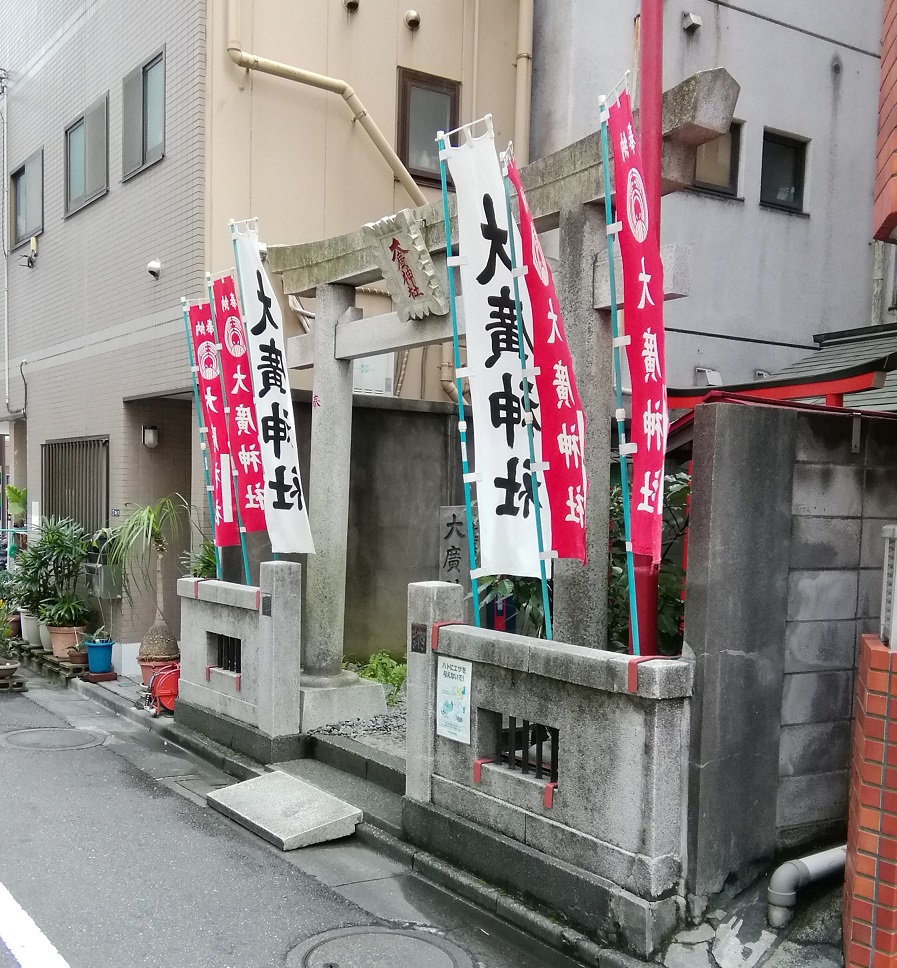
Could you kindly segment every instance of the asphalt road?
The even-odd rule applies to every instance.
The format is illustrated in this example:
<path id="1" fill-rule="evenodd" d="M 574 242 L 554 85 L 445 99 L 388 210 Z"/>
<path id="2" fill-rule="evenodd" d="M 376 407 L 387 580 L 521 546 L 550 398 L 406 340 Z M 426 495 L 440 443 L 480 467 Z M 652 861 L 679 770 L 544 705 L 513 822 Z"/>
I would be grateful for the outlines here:
<path id="1" fill-rule="evenodd" d="M 575 968 L 575 963 L 425 881 L 398 864 L 349 839 L 293 852 L 283 853 L 204 806 L 205 793 L 232 780 L 151 733 L 66 690 L 31 679 L 28 695 L 0 694 L 0 968 L 135 968 L 139 966 L 176 966 L 180 968 L 264 968 L 293 965 L 290 949 L 322 931 L 347 926 L 391 923 L 428 925 L 465 950 L 480 968 Z M 98 743 L 84 749 L 52 750 L 11 747 L 11 732 L 37 727 L 89 729 Z M 28 946 L 28 916 L 59 953 L 59 962 Z"/>

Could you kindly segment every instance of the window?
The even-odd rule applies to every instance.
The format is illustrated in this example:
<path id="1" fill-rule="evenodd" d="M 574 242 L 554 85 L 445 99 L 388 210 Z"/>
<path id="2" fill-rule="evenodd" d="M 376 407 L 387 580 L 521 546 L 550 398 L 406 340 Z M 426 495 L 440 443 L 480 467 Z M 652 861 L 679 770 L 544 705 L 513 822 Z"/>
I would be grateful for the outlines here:
<path id="1" fill-rule="evenodd" d="M 460 83 L 399 67 L 399 101 L 398 108 L 397 153 L 415 179 L 425 184 L 439 184 L 440 174 L 436 135 L 439 130 L 448 131 L 458 127 Z"/>
<path id="2" fill-rule="evenodd" d="M 736 197 L 738 189 L 741 131 L 741 125 L 733 122 L 728 133 L 698 147 L 696 153 L 696 162 L 694 186 L 700 189 Z"/>
<path id="3" fill-rule="evenodd" d="M 70 517 L 91 533 L 109 524 L 109 505 L 108 438 L 83 438 L 48 442 L 41 445 L 42 475 L 42 512 L 49 516 Z"/>
<path id="4" fill-rule="evenodd" d="M 805 169 L 807 142 L 765 131 L 763 142 L 761 186 L 760 198 L 761 204 L 796 211 L 803 211 Z"/>
<path id="5" fill-rule="evenodd" d="M 163 51 L 125 77 L 123 83 L 123 180 L 160 160 L 164 154 L 165 100 L 165 55 Z"/>
<path id="6" fill-rule="evenodd" d="M 41 148 L 27 159 L 23 165 L 11 175 L 11 232 L 15 245 L 21 244 L 42 231 L 43 211 L 43 152 Z"/>
<path id="7" fill-rule="evenodd" d="M 104 96 L 65 130 L 66 181 L 65 212 L 71 214 L 106 192 L 108 184 L 107 132 L 108 97 Z"/>

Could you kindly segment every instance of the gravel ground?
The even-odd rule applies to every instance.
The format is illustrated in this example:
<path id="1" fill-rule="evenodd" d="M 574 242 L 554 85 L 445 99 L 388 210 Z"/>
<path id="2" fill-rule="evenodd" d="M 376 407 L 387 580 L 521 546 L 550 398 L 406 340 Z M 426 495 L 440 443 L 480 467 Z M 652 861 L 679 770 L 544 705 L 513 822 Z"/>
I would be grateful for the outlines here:
<path id="1" fill-rule="evenodd" d="M 358 739 L 365 736 L 388 734 L 403 741 L 406 727 L 405 699 L 403 695 L 394 706 L 387 706 L 387 714 L 366 718 L 350 720 L 335 724 L 329 724 L 313 731 L 314 734 L 340 735 L 354 739 Z"/>

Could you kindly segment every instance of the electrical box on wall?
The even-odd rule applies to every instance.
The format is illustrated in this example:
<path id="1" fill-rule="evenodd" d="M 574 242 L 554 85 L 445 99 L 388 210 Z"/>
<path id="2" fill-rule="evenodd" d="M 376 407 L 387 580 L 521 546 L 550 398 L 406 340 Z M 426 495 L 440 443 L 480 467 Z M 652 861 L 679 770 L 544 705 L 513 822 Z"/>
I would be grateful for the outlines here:
<path id="1" fill-rule="evenodd" d="M 394 385 L 395 353 L 389 353 L 382 355 L 356 360 L 354 364 L 353 385 L 354 392 L 386 396 L 394 396 Z"/>

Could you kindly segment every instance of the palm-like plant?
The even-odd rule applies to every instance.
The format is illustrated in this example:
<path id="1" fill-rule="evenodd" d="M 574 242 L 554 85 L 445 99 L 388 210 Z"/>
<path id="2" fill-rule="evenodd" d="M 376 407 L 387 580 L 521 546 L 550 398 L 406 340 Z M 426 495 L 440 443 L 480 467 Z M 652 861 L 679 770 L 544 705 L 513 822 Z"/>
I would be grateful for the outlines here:
<path id="1" fill-rule="evenodd" d="M 175 494 L 160 499 L 152 504 L 141 506 L 129 506 L 131 513 L 119 528 L 112 531 L 103 548 L 111 565 L 121 567 L 125 583 L 130 575 L 136 574 L 147 588 L 153 585 L 151 563 L 155 552 L 155 598 L 156 620 L 141 642 L 139 658 L 147 660 L 172 658 L 178 654 L 177 642 L 164 620 L 163 562 L 171 542 L 180 535 L 184 515 L 188 507 L 182 495 Z"/>

